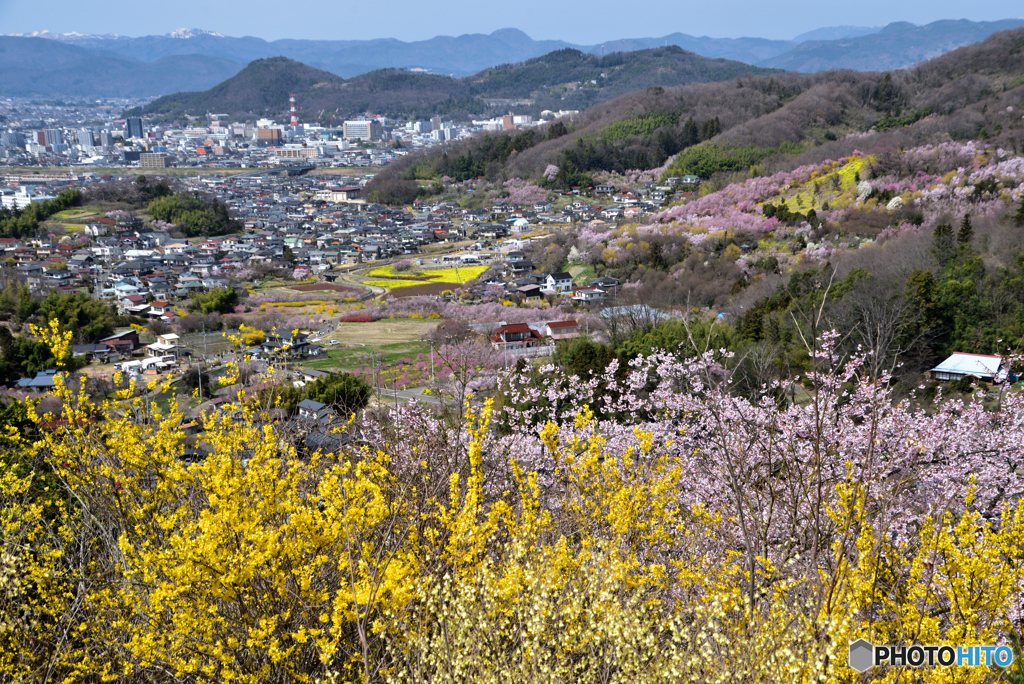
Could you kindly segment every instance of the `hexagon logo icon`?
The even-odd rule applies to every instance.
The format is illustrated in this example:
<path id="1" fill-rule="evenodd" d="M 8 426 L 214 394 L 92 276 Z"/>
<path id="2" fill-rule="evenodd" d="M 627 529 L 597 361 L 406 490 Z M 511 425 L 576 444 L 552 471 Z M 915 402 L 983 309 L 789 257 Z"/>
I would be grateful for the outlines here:
<path id="1" fill-rule="evenodd" d="M 859 639 L 849 644 L 849 648 L 848 663 L 850 668 L 860 673 L 865 672 L 873 667 L 873 654 L 874 648 L 871 643 L 863 639 Z"/>

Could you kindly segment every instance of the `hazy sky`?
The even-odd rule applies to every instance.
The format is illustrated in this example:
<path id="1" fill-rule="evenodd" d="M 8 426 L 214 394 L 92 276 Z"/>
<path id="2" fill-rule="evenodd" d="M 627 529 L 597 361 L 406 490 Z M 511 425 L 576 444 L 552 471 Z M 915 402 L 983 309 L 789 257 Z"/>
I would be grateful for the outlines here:
<path id="1" fill-rule="evenodd" d="M 819 0 L 718 0 L 711 2 L 680 2 L 676 0 L 518 0 L 511 2 L 488 2 L 479 0 L 407 1 L 306 0 L 298 2 L 257 0 L 0 0 L 0 33 L 21 33 L 47 29 L 55 32 L 114 33 L 131 36 L 166 33 L 177 28 L 200 28 L 234 36 L 252 35 L 264 38 L 357 39 L 389 37 L 418 41 L 438 35 L 485 33 L 504 27 L 518 27 L 536 39 L 559 39 L 585 45 L 618 38 L 662 36 L 675 32 L 718 37 L 754 36 L 783 39 L 820 27 L 841 25 L 874 26 L 900 20 L 921 24 L 941 19 L 996 20 L 1024 15 L 1022 0 L 985 0 L 976 3 L 959 0 L 858 0 L 851 2 L 823 2 Z"/>

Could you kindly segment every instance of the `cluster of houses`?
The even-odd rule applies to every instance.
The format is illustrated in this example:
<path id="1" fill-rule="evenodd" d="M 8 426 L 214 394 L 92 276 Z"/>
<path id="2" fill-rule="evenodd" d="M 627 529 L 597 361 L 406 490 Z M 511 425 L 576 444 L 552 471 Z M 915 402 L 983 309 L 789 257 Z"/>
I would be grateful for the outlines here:
<path id="1" fill-rule="evenodd" d="M 541 273 L 535 271 L 535 265 L 521 250 L 511 250 L 504 257 L 504 272 L 502 278 L 494 277 L 485 281 L 485 287 L 502 288 L 505 295 L 518 295 L 525 299 L 539 299 L 552 296 L 570 297 L 573 301 L 583 305 L 600 304 L 610 295 L 614 296 L 619 286 L 618 279 L 607 276 L 596 278 L 585 286 L 573 286 L 573 275 L 567 272 Z"/>
<path id="2" fill-rule="evenodd" d="M 368 203 L 358 198 L 369 177 L 278 177 L 267 173 L 226 178 L 194 178 L 186 181 L 187 190 L 215 196 L 246 229 L 242 235 L 210 238 L 199 244 L 181 239 L 128 215 L 94 217 L 81 235 L 56 241 L 48 237 L 0 239 L 0 262 L 8 262 L 33 290 L 57 289 L 76 290 L 99 288 L 126 311 L 163 317 L 160 305 L 138 312 L 144 303 L 139 298 L 164 302 L 184 297 L 194 290 L 228 285 L 233 270 L 267 263 L 292 264 L 300 277 L 307 272 L 419 253 L 426 244 L 474 239 L 494 242 L 539 224 L 631 219 L 658 208 L 666 200 L 666 190 L 645 182 L 638 189 L 620 190 L 607 183 L 592 188 L 594 196 L 607 196 L 612 204 L 603 207 L 580 196 L 556 214 L 548 201 L 526 207 L 497 202 L 487 209 L 467 209 L 450 204 L 426 205 L 417 199 L 411 211 Z M 592 301 L 602 295 L 593 290 L 581 293 L 576 299 Z M 532 272 L 513 265 L 513 277 L 526 277 Z M 87 183 L 122 179 L 89 176 Z M 556 283 L 550 289 L 563 294 L 564 286 Z M 528 287 L 545 283 L 522 282 L 515 287 Z"/>
<path id="3" fill-rule="evenodd" d="M 421 200 L 416 200 L 415 207 L 429 211 L 435 219 L 469 223 L 506 222 L 514 233 L 534 224 L 556 225 L 596 221 L 633 221 L 661 209 L 667 203 L 692 197 L 701 182 L 697 176 L 668 177 L 665 185 L 658 185 L 652 181 L 643 181 L 634 188 L 622 188 L 612 183 L 600 183 L 591 188 L 574 187 L 568 194 L 575 199 L 556 211 L 553 204 L 545 199 L 527 207 L 498 200 L 487 208 L 464 208 L 454 203 L 438 203 L 431 206 Z M 475 191 L 482 179 L 474 179 L 454 184 Z"/>
<path id="4" fill-rule="evenodd" d="M 432 220 L 459 222 L 473 224 L 490 222 L 505 224 L 508 232 L 513 233 L 529 230 L 531 226 L 582 223 L 598 220 L 610 221 L 638 219 L 656 211 L 663 205 L 663 201 L 642 201 L 631 191 L 625 191 L 616 195 L 613 204 L 603 205 L 583 199 L 576 199 L 558 211 L 554 210 L 552 203 L 544 201 L 525 207 L 498 201 L 488 208 L 473 209 L 460 207 L 456 204 L 446 202 L 429 206 L 419 201 L 418 207 L 429 211 Z"/>
<path id="5" fill-rule="evenodd" d="M 93 344 L 72 345 L 72 355 L 103 363 L 115 363 L 115 369 L 132 373 L 156 374 L 162 371 L 176 368 L 181 357 L 191 355 L 191 350 L 181 344 L 181 339 L 177 334 L 169 333 L 159 335 L 153 343 L 146 345 L 141 344 L 139 332 L 133 328 L 106 337 Z M 143 359 L 133 360 L 137 351 L 143 352 Z"/>

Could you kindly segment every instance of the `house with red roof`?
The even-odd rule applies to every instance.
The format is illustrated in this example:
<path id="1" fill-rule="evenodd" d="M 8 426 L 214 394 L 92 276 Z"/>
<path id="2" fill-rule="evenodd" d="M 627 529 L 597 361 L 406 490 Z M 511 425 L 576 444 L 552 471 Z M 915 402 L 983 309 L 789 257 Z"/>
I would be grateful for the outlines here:
<path id="1" fill-rule="evenodd" d="M 495 330 L 490 339 L 496 348 L 511 347 L 524 347 L 540 345 L 543 341 L 541 335 L 527 324 L 513 324 L 511 325 L 503 325 Z"/>

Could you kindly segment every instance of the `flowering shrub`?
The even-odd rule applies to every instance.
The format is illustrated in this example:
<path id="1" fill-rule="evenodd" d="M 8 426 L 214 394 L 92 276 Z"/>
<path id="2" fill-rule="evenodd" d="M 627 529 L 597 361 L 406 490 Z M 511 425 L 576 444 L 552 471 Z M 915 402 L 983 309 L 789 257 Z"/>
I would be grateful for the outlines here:
<path id="1" fill-rule="evenodd" d="M 203 458 L 195 462 L 174 401 L 166 411 L 125 389 L 100 412 L 56 376 L 62 408 L 47 420 L 30 405 L 0 441 L 5 456 L 26 463 L 0 476 L 0 524 L 4 530 L 1 669 L 11 681 L 32 681 L 42 671 L 62 680 L 291 682 L 296 681 L 620 682 L 855 681 L 845 662 L 848 642 L 861 636 L 877 643 L 985 643 L 1019 638 L 1024 576 L 1024 475 L 1017 467 L 1024 435 L 1024 392 L 1005 392 L 998 412 L 971 401 L 943 401 L 932 414 L 893 400 L 887 377 L 871 383 L 861 372 L 861 358 L 839 365 L 830 333 L 810 349 L 809 404 L 779 402 L 788 382 L 748 399 L 734 394 L 714 354 L 684 362 L 660 352 L 587 380 L 532 367 L 501 378 L 501 401 L 461 404 L 462 420 L 443 421 L 421 404 L 399 407 L 379 419 L 369 412 L 357 428 L 339 420 L 333 434 L 345 437 L 309 453 L 314 431 L 272 422 L 266 404 L 238 396 L 203 418 Z M 980 668 L 914 671 L 918 680 L 997 681 L 1002 674 Z M 55 326 L 40 332 L 62 359 L 72 339 Z M 61 424 L 28 440 L 21 434 L 46 420 Z M 904 671 L 879 671 L 879 680 L 896 682 Z"/>
<path id="2" fill-rule="evenodd" d="M 654 214 L 636 234 L 681 234 L 696 245 L 710 236 L 737 231 L 758 234 L 776 233 L 776 238 L 791 234 L 806 234 L 812 229 L 808 224 L 792 230 L 781 225 L 774 217 L 766 218 L 761 208 L 766 201 L 802 214 L 814 210 L 818 221 L 840 222 L 851 209 L 861 212 L 894 212 L 912 207 L 922 218 L 918 223 L 928 230 L 950 214 L 997 217 L 1010 205 L 1024 199 L 1024 157 L 1012 156 L 1004 150 L 986 148 L 975 142 L 963 143 L 951 142 L 909 149 L 900 153 L 901 176 L 884 176 L 856 182 L 857 176 L 875 164 L 876 160 L 859 152 L 838 161 L 829 161 L 738 183 Z M 626 245 L 611 241 L 608 233 L 589 227 L 582 231 L 576 244 L 609 265 L 622 258 Z M 825 258 L 834 251 L 830 246 L 808 250 L 806 258 Z M 884 236 L 903 230 L 899 225 L 884 228 Z"/>
<path id="3" fill-rule="evenodd" d="M 267 292 L 250 296 L 248 300 L 249 305 L 270 304 L 280 304 L 289 302 L 315 305 L 332 304 L 335 300 L 325 300 L 322 298 L 336 294 L 326 291 L 319 291 L 310 293 L 288 292 Z"/>

